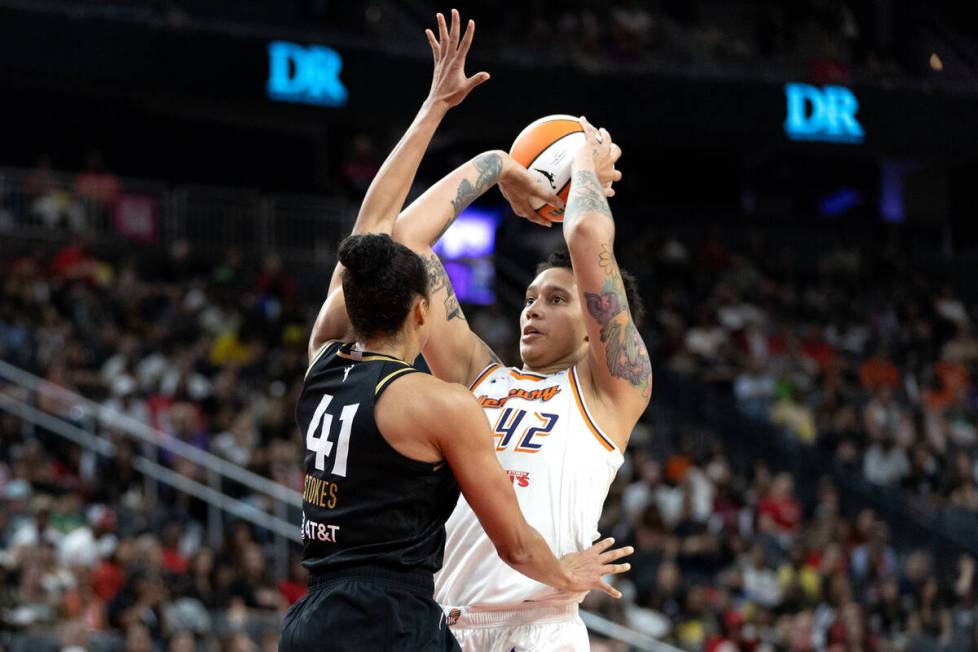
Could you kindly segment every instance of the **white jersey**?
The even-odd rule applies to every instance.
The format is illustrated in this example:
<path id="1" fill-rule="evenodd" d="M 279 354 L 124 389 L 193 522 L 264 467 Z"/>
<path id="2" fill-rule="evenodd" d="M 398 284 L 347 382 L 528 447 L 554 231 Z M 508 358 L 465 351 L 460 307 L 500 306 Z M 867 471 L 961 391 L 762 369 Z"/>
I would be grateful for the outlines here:
<path id="1" fill-rule="evenodd" d="M 521 510 L 529 524 L 539 531 L 558 557 L 589 547 L 599 535 L 597 526 L 609 488 L 623 460 L 622 453 L 591 419 L 574 368 L 548 375 L 528 373 L 490 364 L 470 387 L 482 405 L 492 427 L 498 460 L 510 476 Z M 446 524 L 447 538 L 443 568 L 435 577 L 435 599 L 443 606 L 505 609 L 526 601 L 579 602 L 585 594 L 565 593 L 526 577 L 504 563 L 463 496 Z"/>

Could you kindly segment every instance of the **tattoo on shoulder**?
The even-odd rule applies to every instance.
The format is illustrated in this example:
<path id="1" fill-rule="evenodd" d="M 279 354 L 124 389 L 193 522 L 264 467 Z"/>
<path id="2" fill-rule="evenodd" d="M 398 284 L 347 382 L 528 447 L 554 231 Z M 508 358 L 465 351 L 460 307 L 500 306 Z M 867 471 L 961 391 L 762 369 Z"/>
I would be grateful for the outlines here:
<path id="1" fill-rule="evenodd" d="M 605 346 L 606 362 L 612 376 L 625 380 L 634 387 L 641 390 L 646 399 L 651 395 L 652 383 L 651 361 L 646 346 L 628 313 L 626 295 L 620 274 L 615 267 L 611 272 L 611 276 L 605 283 L 600 293 L 585 293 L 585 299 L 588 312 L 600 326 L 600 339 Z"/>
<path id="2" fill-rule="evenodd" d="M 568 199 L 565 217 L 565 221 L 577 219 L 584 214 L 590 212 L 599 212 L 611 218 L 611 212 L 602 187 L 595 173 L 588 170 L 574 172 L 572 179 L 571 192 Z"/>
<path id="3" fill-rule="evenodd" d="M 502 170 L 503 161 L 499 154 L 491 152 L 477 156 L 473 163 L 478 173 L 474 183 L 468 178 L 463 178 L 459 184 L 455 197 L 451 202 L 453 214 L 435 239 L 435 241 L 441 238 L 462 211 L 497 181 Z"/>
<path id="4" fill-rule="evenodd" d="M 428 276 L 428 282 L 429 294 L 433 300 L 440 291 L 444 289 L 447 293 L 444 302 L 447 322 L 457 318 L 466 321 L 452 285 L 442 264 L 437 255 L 433 254 L 427 257 L 422 257 Z"/>
<path id="5" fill-rule="evenodd" d="M 489 345 L 484 342 L 486 341 L 480 339 L 483 348 L 491 363 L 494 363 L 499 365 L 503 365 L 502 361 Z"/>

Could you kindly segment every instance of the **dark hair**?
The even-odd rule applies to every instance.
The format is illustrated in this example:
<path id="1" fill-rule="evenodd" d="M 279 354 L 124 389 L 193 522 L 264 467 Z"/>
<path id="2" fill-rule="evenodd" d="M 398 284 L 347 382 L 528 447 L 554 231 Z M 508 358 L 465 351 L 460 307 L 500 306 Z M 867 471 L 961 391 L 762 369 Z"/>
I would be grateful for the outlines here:
<path id="1" fill-rule="evenodd" d="M 350 235 L 340 243 L 338 256 L 345 269 L 342 282 L 346 303 L 346 309 L 357 335 L 364 338 L 396 334 L 401 328 L 416 295 L 428 298 L 428 281 L 424 263 L 420 257 L 404 245 L 395 242 L 386 234 Z"/>
<path id="2" fill-rule="evenodd" d="M 639 293 L 637 279 L 624 268 L 619 268 L 623 283 L 627 300 L 633 323 L 639 328 L 642 324 L 646 313 L 644 303 Z M 573 271 L 572 262 L 568 251 L 558 251 L 549 255 L 546 260 L 538 264 L 536 270 L 537 275 L 551 268 L 564 268 Z"/>

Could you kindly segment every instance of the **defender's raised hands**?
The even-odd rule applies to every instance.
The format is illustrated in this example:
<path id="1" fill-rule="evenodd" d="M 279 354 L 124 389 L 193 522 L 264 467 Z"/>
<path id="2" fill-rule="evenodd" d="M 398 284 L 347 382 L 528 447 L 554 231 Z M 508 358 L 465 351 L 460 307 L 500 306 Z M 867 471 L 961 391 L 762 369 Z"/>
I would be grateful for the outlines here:
<path id="1" fill-rule="evenodd" d="M 458 105 L 476 87 L 490 78 L 489 73 L 482 71 L 468 78 L 464 70 L 466 56 L 473 40 L 475 29 L 475 22 L 469 19 L 464 35 L 460 36 L 461 28 L 461 21 L 458 11 L 454 9 L 451 12 L 451 27 L 447 25 L 444 15 L 440 13 L 436 14 L 438 36 L 429 28 L 425 32 L 432 50 L 434 62 L 434 70 L 432 84 L 429 94 L 429 100 L 445 104 L 449 108 Z"/>

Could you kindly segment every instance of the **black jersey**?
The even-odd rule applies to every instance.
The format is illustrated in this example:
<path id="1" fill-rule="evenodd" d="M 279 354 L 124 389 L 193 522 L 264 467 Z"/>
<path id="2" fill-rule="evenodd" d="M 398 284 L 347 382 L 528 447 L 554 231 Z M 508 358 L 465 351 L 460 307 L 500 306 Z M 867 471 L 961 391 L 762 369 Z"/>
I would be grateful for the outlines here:
<path id="1" fill-rule="evenodd" d="M 302 536 L 304 546 L 303 565 L 316 575 L 353 566 L 374 564 L 393 569 L 418 569 L 436 572 L 442 565 L 445 542 L 445 523 L 456 506 L 460 491 L 450 468 L 443 462 L 435 464 L 408 459 L 390 446 L 379 431 L 374 416 L 375 402 L 393 381 L 419 370 L 391 356 L 355 351 L 350 343 L 332 342 L 322 348 L 308 371 L 295 413 L 306 444 Z"/>

